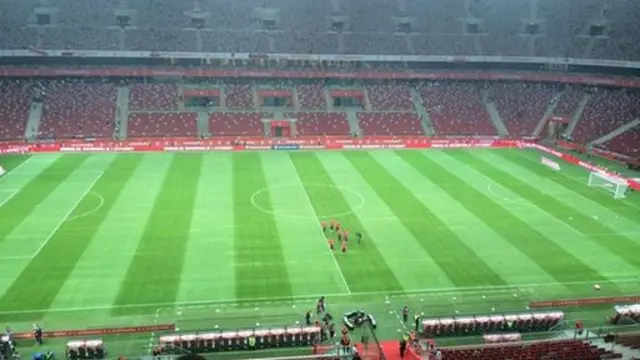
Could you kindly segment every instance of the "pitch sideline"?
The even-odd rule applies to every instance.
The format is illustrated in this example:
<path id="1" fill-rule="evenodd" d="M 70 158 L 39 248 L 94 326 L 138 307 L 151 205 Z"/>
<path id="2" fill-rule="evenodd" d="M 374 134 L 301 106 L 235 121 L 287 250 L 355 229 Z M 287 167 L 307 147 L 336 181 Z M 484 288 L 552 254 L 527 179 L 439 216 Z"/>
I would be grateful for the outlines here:
<path id="1" fill-rule="evenodd" d="M 512 292 L 531 293 L 540 288 L 557 286 L 576 285 L 590 285 L 603 281 L 599 280 L 591 280 L 567 282 L 538 283 L 528 284 L 462 287 L 419 289 L 400 291 L 382 291 L 324 294 L 313 294 L 289 297 L 260 297 L 242 300 L 234 299 L 208 300 L 138 304 L 112 305 L 114 304 L 78 307 L 38 309 L 7 311 L 0 311 L 0 315 L 8 315 L 38 313 L 56 313 L 90 311 L 132 308 L 152 308 L 156 310 L 160 308 L 172 308 L 214 305 L 223 305 L 234 306 L 240 304 L 264 304 L 285 303 L 289 304 L 297 302 L 314 301 L 321 296 L 329 298 L 348 298 L 372 296 L 403 297 L 407 296 L 412 297 L 423 295 L 433 295 L 444 294 L 453 296 L 458 295 L 487 295 Z M 614 283 L 619 284 L 640 282 L 636 274 L 629 276 L 609 279 L 603 283 Z"/>

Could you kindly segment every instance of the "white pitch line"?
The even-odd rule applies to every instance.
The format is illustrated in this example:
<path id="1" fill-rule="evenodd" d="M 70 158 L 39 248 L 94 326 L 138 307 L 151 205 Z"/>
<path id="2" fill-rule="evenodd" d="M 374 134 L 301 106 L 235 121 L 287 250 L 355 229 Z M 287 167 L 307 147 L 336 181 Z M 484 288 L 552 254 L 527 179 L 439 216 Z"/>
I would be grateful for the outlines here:
<path id="1" fill-rule="evenodd" d="M 1 201 L 0 202 L 0 208 L 6 203 L 10 200 L 17 194 L 19 193 L 19 190 L 14 191 L 2 190 L 0 188 L 0 192 L 11 192 L 11 194 L 6 198 Z"/>
<path id="2" fill-rule="evenodd" d="M 89 186 L 83 194 L 71 208 L 68 212 L 49 234 L 42 243 L 32 256 L 33 259 L 38 255 L 59 229 L 67 220 L 82 201 L 92 189 L 93 187 L 104 174 L 104 169 Z"/>
<path id="3" fill-rule="evenodd" d="M 352 293 L 347 281 L 340 267 L 336 257 L 334 253 L 326 244 L 326 237 L 318 223 L 316 226 L 321 235 L 321 238 L 323 242 L 323 245 L 330 254 L 337 269 L 348 295 Z M 302 189 L 305 198 L 313 214 L 317 221 L 321 220 L 320 219 L 304 187 L 302 180 L 299 175 L 291 158 L 287 153 L 286 156 L 291 164 Z"/>
<path id="4" fill-rule="evenodd" d="M 591 285 L 597 283 L 640 283 L 637 273 L 626 277 L 604 280 L 600 279 L 583 281 L 542 283 L 509 285 L 461 287 L 418 289 L 399 291 L 381 291 L 329 294 L 315 294 L 287 297 L 260 297 L 240 300 L 236 299 L 207 300 L 197 301 L 170 302 L 139 304 L 114 305 L 110 304 L 80 307 L 37 309 L 9 311 L 0 311 L 0 315 L 26 314 L 33 313 L 56 313 L 120 309 L 131 308 L 165 308 L 169 309 L 182 306 L 191 307 L 207 305 L 244 304 L 271 302 L 273 304 L 289 304 L 293 301 L 314 301 L 321 296 L 329 298 L 346 298 L 364 296 L 378 296 L 401 297 L 413 294 L 418 295 L 487 295 L 517 291 L 531 291 L 535 288 L 554 287 L 569 285 Z"/>
<path id="5" fill-rule="evenodd" d="M 19 164 L 14 168 L 10 170 L 0 178 L 0 180 L 5 179 L 6 179 L 11 176 L 11 175 L 16 173 L 17 169 L 18 170 L 25 165 L 28 161 L 32 159 L 33 158 L 29 157 L 28 158 Z"/>

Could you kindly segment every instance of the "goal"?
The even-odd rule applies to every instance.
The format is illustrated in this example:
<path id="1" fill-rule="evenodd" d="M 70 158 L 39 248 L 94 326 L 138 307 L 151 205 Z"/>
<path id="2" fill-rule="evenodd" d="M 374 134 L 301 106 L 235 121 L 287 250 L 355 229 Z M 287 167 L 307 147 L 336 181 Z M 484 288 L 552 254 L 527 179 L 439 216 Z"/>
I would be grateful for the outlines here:
<path id="1" fill-rule="evenodd" d="M 598 187 L 603 189 L 614 194 L 614 198 L 617 199 L 624 198 L 627 190 L 628 186 L 627 182 L 623 179 L 598 172 L 591 172 L 589 177 L 588 184 L 589 187 Z"/>

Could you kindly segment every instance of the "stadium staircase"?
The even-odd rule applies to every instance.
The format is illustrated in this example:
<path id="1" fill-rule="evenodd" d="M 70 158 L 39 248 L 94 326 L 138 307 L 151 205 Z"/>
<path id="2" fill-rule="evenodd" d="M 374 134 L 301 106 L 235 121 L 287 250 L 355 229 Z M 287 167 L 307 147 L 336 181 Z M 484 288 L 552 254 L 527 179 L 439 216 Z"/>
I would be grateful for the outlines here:
<path id="1" fill-rule="evenodd" d="M 334 110 L 333 108 L 333 104 L 331 94 L 329 87 L 325 87 L 327 86 L 323 87 L 323 92 L 324 94 L 326 107 L 329 112 Z"/>
<path id="2" fill-rule="evenodd" d="M 509 135 L 505 125 L 496 107 L 494 102 L 489 100 L 488 93 L 486 90 L 481 91 L 481 96 L 486 109 L 489 115 L 491 120 L 500 136 L 507 136 Z"/>
<path id="3" fill-rule="evenodd" d="M 603 143 L 608 141 L 622 134 L 623 133 L 632 129 L 639 125 L 640 125 L 640 119 L 636 119 L 624 124 L 616 129 L 608 133 L 603 136 L 592 141 L 589 145 L 595 145 Z"/>
<path id="4" fill-rule="evenodd" d="M 431 136 L 435 136 L 435 131 L 430 117 L 424 105 L 424 102 L 417 89 L 411 86 L 410 90 L 411 98 L 413 102 L 416 111 L 420 117 L 422 126 L 424 131 L 426 135 Z"/>
<path id="5" fill-rule="evenodd" d="M 360 89 L 357 90 L 362 90 L 364 96 L 363 97 L 363 107 L 366 112 L 370 112 L 374 110 L 373 109 L 370 99 L 368 90 L 366 86 L 364 86 Z"/>
<path id="6" fill-rule="evenodd" d="M 292 94 L 292 107 L 295 112 L 299 112 L 300 110 L 300 105 L 298 96 L 297 87 L 296 86 L 292 86 L 290 90 L 291 90 Z"/>
<path id="7" fill-rule="evenodd" d="M 360 127 L 356 111 L 347 111 L 347 118 L 350 128 L 351 133 L 355 133 L 359 135 L 362 135 L 361 131 L 362 131 Z"/>
<path id="8" fill-rule="evenodd" d="M 577 108 L 573 114 L 570 123 L 569 123 L 564 135 L 571 136 L 577 124 L 581 118 L 584 110 L 592 97 L 588 94 L 584 93 L 579 103 Z"/>
<path id="9" fill-rule="evenodd" d="M 198 114 L 197 127 L 198 134 L 201 135 L 210 134 L 209 131 L 209 113 L 206 111 L 198 111 L 197 114 Z"/>
<path id="10" fill-rule="evenodd" d="M 532 135 L 537 138 L 538 138 L 544 129 L 549 120 L 553 114 L 558 104 L 560 99 L 564 92 L 557 92 L 550 101 L 548 106 L 539 122 L 534 131 Z"/>
<path id="11" fill-rule="evenodd" d="M 30 108 L 29 115 L 26 126 L 25 131 L 25 139 L 35 139 L 37 134 L 39 133 L 39 127 L 43 112 L 43 103 L 40 101 L 33 101 Z"/>
<path id="12" fill-rule="evenodd" d="M 119 139 L 125 139 L 127 136 L 128 125 L 129 111 L 129 106 L 130 88 L 127 86 L 120 86 L 117 91 L 116 110 L 116 123 L 120 125 L 114 128 L 114 138 Z"/>

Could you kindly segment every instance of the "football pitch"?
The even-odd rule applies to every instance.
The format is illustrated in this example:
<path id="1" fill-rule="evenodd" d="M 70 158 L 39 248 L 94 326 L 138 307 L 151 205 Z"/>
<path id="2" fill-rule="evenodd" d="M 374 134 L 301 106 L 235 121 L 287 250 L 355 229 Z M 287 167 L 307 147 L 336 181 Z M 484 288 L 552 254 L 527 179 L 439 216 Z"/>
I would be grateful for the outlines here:
<path id="1" fill-rule="evenodd" d="M 320 296 L 327 296 L 329 311 L 337 315 L 360 307 L 378 317 L 381 338 L 394 338 L 404 327 L 397 314 L 404 304 L 429 316 L 524 311 L 529 300 L 638 294 L 640 285 L 640 197 L 635 193 L 617 201 L 606 191 L 587 187 L 588 171 L 564 163 L 558 172 L 540 164 L 540 153 L 534 150 L 471 150 L 308 152 L 168 153 L 120 154 L 52 154 L 0 157 L 0 164 L 10 172 L 0 179 L 0 323 L 25 332 L 35 322 L 47 329 L 174 323 L 182 330 L 288 325 L 300 320 Z M 336 235 L 322 232 L 320 221 L 338 220 L 351 234 L 347 252 L 331 251 L 326 241 Z M 131 336 L 128 351 L 144 353 L 155 338 Z M 355 232 L 365 235 L 361 245 L 355 241 Z M 602 291 L 594 292 L 592 284 L 601 284 Z M 602 312 L 593 321 L 603 323 Z"/>

